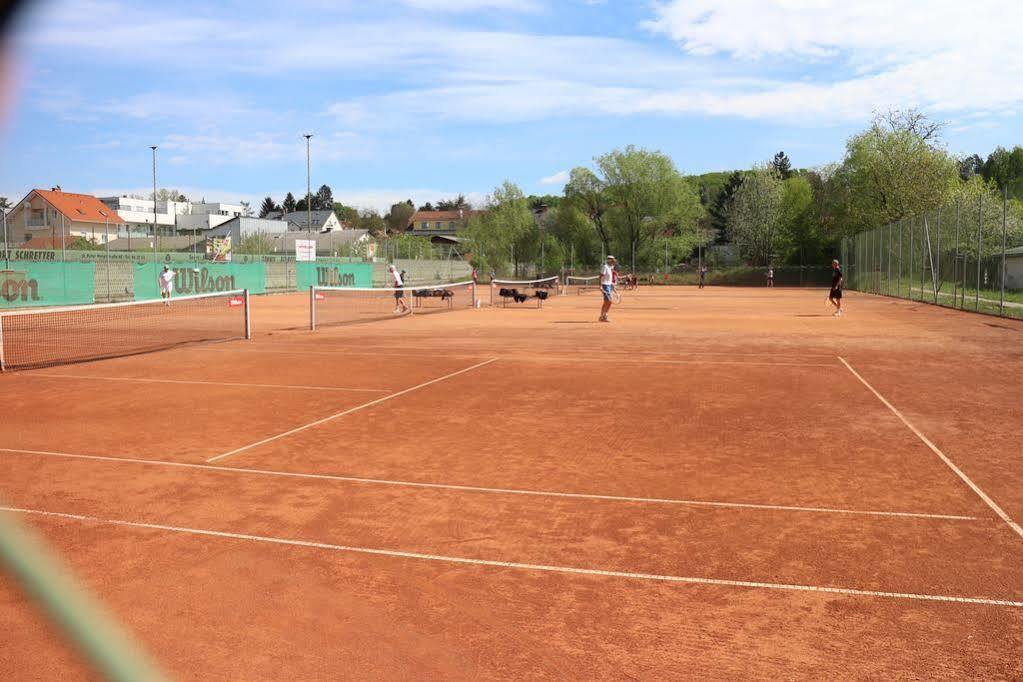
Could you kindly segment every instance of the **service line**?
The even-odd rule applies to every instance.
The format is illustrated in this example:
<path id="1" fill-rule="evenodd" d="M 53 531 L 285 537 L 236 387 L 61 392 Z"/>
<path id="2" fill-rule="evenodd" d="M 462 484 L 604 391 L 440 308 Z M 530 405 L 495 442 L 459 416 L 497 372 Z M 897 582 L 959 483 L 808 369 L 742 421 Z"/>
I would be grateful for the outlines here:
<path id="1" fill-rule="evenodd" d="M 359 484 L 482 493 L 660 505 L 670 505 L 751 510 L 853 515 L 958 521 L 977 521 L 977 517 L 958 515 L 900 511 L 876 510 L 864 510 L 845 508 L 699 500 L 521 489 L 435 483 L 259 469 L 123 457 L 66 453 L 59 452 L 0 448 L 0 452 L 36 455 L 61 458 L 168 467 L 225 474 L 235 474 L 330 481 Z"/>
<path id="2" fill-rule="evenodd" d="M 1019 536 L 1023 539 L 1023 527 L 1013 521 L 1003 509 L 995 502 L 932 442 L 897 409 L 854 369 L 849 362 L 839 356 L 838 358 L 855 377 L 865 386 L 934 453 L 968 486 Z"/>
<path id="3" fill-rule="evenodd" d="M 485 361 L 394 393 L 295 428 L 205 460 L 209 463 L 216 462 L 258 446 L 286 437 L 373 406 L 420 389 L 454 377 L 495 362 L 499 359 L 493 358 Z"/>
<path id="4" fill-rule="evenodd" d="M 391 389 L 379 389 L 299 385 L 250 383 L 205 381 L 195 380 L 182 380 L 151 378 L 119 377 L 49 373 L 28 373 L 23 376 L 34 378 L 57 378 L 81 380 L 115 381 L 128 382 L 198 385 L 232 387 L 308 390 L 343 392 L 355 392 L 388 393 Z"/>

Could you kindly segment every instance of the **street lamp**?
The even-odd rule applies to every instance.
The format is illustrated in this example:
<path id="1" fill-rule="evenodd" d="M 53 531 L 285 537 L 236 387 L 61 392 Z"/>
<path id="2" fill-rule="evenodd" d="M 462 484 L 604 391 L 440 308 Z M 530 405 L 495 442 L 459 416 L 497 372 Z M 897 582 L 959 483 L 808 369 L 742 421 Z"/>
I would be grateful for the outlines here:
<path id="1" fill-rule="evenodd" d="M 156 261 L 157 241 L 157 225 L 158 221 L 157 216 L 157 185 L 156 162 L 156 151 L 158 147 L 154 145 L 155 146 L 151 146 L 152 154 L 153 178 L 153 197 L 154 209 L 153 213 L 154 217 L 153 230 L 153 246 L 154 262 Z"/>
<path id="2" fill-rule="evenodd" d="M 306 198 L 307 208 L 307 231 L 311 232 L 312 228 L 311 215 L 311 176 L 310 153 L 310 138 L 314 135 L 310 134 L 304 134 L 307 145 L 307 194 Z"/>

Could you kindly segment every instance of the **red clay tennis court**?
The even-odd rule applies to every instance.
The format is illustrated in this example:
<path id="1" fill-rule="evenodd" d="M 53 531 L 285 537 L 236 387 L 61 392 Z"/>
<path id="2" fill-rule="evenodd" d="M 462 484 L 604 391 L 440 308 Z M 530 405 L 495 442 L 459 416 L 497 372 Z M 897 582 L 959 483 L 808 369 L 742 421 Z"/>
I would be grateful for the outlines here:
<path id="1" fill-rule="evenodd" d="M 846 318 L 832 319 L 819 291 L 664 288 L 628 292 L 607 326 L 596 321 L 599 294 L 564 295 L 527 310 L 482 308 L 307 331 L 309 295 L 253 298 L 252 338 L 0 375 L 0 497 L 17 518 L 43 534 L 167 673 L 174 679 L 571 679 L 766 678 L 1011 678 L 1023 676 L 1023 487 L 1019 439 L 1023 401 L 1023 323 L 850 293 Z M 9 579 L 0 577 L 0 678 L 67 679 L 89 676 L 86 666 Z"/>

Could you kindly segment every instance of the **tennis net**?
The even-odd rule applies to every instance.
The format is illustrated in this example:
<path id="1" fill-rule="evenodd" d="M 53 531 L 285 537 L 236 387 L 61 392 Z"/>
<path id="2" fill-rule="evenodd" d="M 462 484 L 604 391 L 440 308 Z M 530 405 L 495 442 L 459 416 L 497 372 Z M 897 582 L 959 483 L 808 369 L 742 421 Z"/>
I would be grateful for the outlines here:
<path id="1" fill-rule="evenodd" d="M 0 312 L 0 369 L 26 369 L 132 355 L 166 349 L 190 343 L 250 338 L 249 297 L 247 290 L 178 297 L 166 301 L 156 300 Z"/>
<path id="2" fill-rule="evenodd" d="M 541 307 L 544 301 L 559 295 L 560 291 L 559 279 L 556 275 L 548 278 L 529 280 L 506 280 L 496 279 L 491 282 L 490 299 L 491 305 L 504 307 L 517 306 Z"/>
<path id="3" fill-rule="evenodd" d="M 566 276 L 565 281 L 565 288 L 573 291 L 578 294 L 584 293 L 586 291 L 599 288 L 600 275 L 594 276 Z"/>
<path id="4" fill-rule="evenodd" d="M 322 287 L 316 286 L 310 287 L 310 330 L 325 326 L 335 326 L 383 320 L 410 315 L 419 315 L 470 309 L 475 306 L 475 286 L 472 280 L 447 284 L 419 287 L 385 288 Z"/>

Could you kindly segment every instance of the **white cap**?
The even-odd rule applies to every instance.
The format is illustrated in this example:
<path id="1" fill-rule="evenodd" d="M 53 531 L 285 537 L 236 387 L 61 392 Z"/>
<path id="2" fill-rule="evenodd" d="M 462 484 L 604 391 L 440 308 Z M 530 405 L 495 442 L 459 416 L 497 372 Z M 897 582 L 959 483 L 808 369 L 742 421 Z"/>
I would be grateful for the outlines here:
<path id="1" fill-rule="evenodd" d="M 608 255 L 606 258 L 610 260 L 617 260 L 615 256 L 612 255 Z"/>

